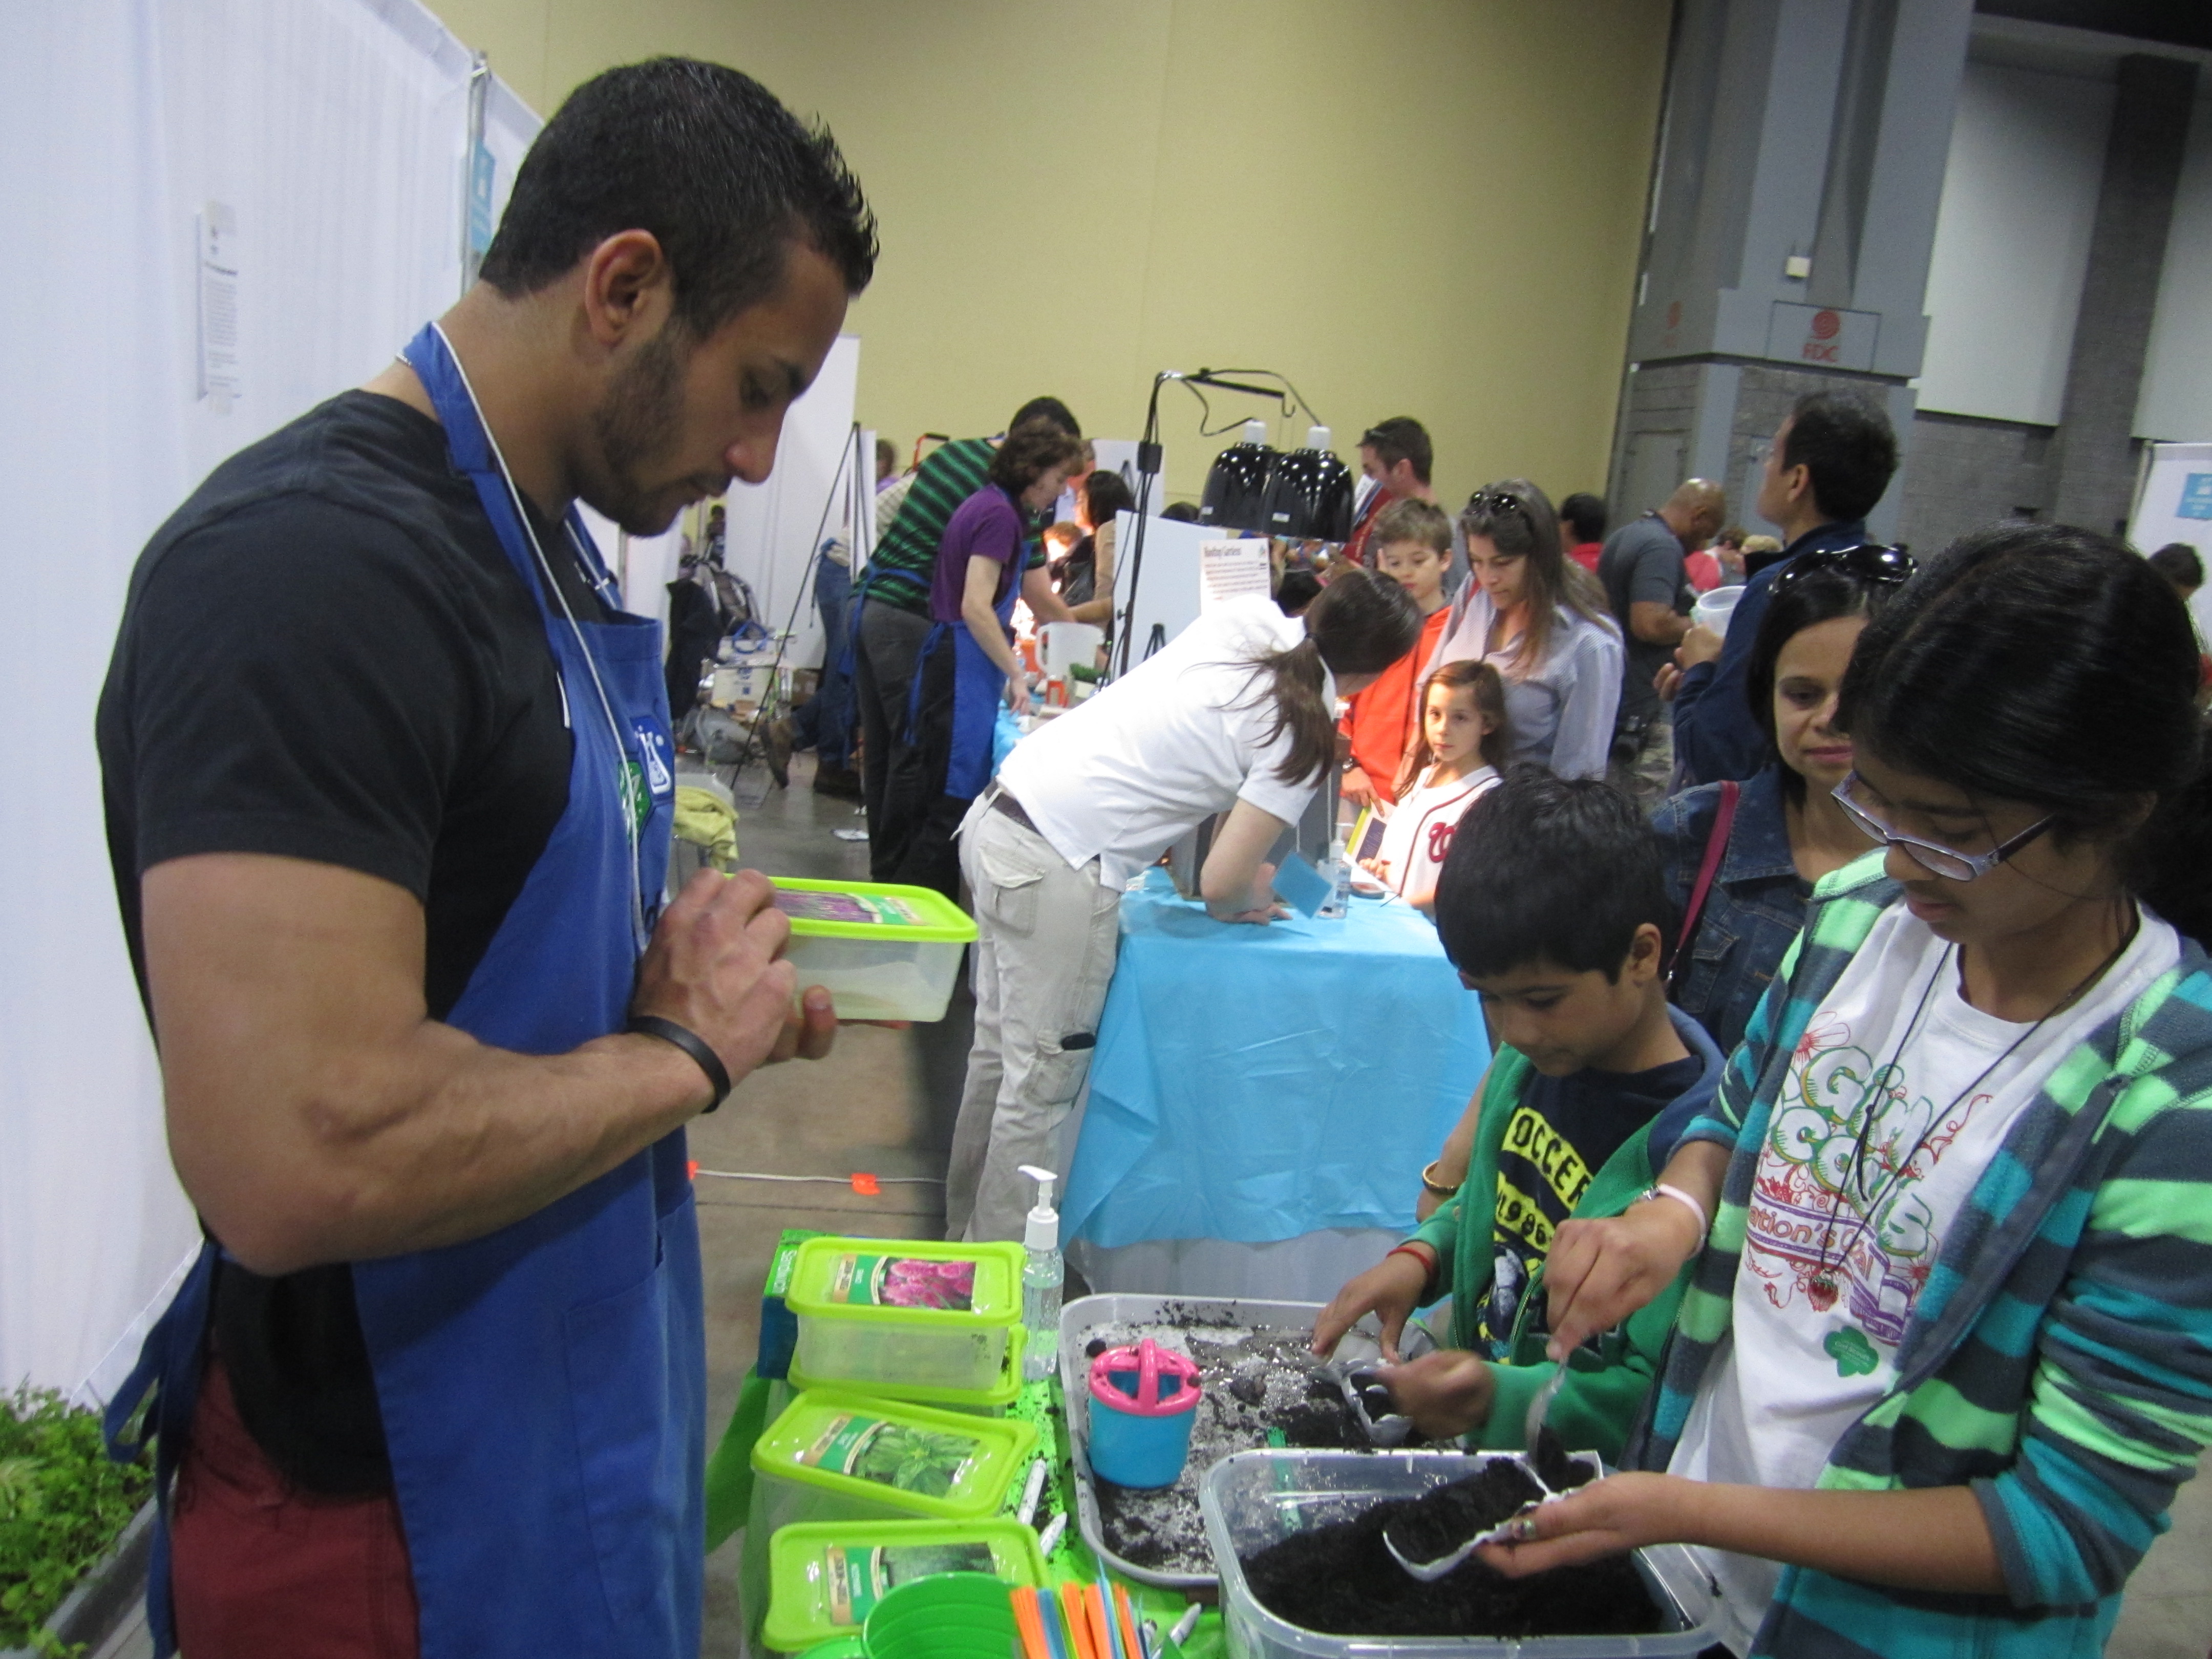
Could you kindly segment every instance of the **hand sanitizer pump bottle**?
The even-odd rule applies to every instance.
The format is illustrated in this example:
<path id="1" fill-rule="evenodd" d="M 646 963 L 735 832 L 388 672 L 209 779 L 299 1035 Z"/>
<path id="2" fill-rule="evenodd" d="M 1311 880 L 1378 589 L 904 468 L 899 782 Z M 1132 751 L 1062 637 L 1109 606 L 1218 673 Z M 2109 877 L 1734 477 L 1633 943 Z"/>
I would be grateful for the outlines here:
<path id="1" fill-rule="evenodd" d="M 1331 882 L 1332 892 L 1319 911 L 1318 916 L 1327 919 L 1343 919 L 1348 912 L 1351 893 L 1351 867 L 1345 842 L 1340 836 L 1334 840 L 1328 868 L 1325 872 Z"/>
<path id="2" fill-rule="evenodd" d="M 1023 1371 L 1024 1382 L 1039 1380 L 1055 1371 L 1065 1273 L 1064 1260 L 1059 1246 L 1059 1219 L 1054 1203 L 1054 1172 L 1036 1166 L 1024 1165 L 1020 1172 L 1039 1182 L 1036 1205 L 1027 1214 L 1024 1237 L 1025 1255 L 1023 1274 L 1023 1318 L 1026 1334 Z"/>

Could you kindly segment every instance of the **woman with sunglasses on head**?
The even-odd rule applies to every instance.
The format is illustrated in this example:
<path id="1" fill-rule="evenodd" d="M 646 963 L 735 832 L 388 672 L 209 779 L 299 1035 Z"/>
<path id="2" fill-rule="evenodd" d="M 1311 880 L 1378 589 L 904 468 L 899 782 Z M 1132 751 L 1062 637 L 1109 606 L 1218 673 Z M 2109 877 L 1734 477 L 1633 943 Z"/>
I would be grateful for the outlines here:
<path id="1" fill-rule="evenodd" d="M 1593 579 L 1562 556 L 1557 514 L 1545 493 L 1526 479 L 1506 479 L 1474 492 L 1460 519 L 1473 578 L 1461 588 L 1423 678 L 1449 662 L 1487 661 L 1504 677 L 1511 761 L 1543 764 L 1562 778 L 1602 777 L 1606 772 L 1623 665 L 1622 641 Z"/>
<path id="2" fill-rule="evenodd" d="M 1834 723 L 1843 679 L 1859 635 L 1914 568 L 1910 557 L 1894 549 L 1867 546 L 1804 553 L 1776 580 L 1747 663 L 1746 686 L 1752 716 L 1771 747 L 1768 763 L 1747 781 L 1702 786 L 1667 800 L 1654 816 L 1670 890 L 1684 917 L 1671 969 L 1671 1000 L 1702 1024 L 1724 1053 L 1740 1042 L 1753 1008 L 1801 928 L 1814 882 L 1866 854 L 1867 838 L 1832 793 L 1850 770 L 1851 741 Z"/>
<path id="3" fill-rule="evenodd" d="M 1819 884 L 1802 936 L 1731 1060 L 1713 1115 L 1694 1122 L 1653 1192 L 1615 1219 L 1562 1227 L 1547 1273 L 1555 1355 L 1642 1307 L 1702 1248 L 1646 1423 L 1619 1474 L 1531 1515 L 1492 1563 L 1517 1575 L 1663 1540 L 1694 1545 L 1723 1589 L 1727 1645 L 1755 1655 L 2099 1654 L 2128 1578 L 2212 1435 L 2212 969 L 2201 943 L 2212 927 L 2212 816 L 2191 628 L 2178 598 L 2144 562 L 2113 541 L 2063 526 L 2008 525 L 1966 537 L 1917 575 L 1865 629 L 1846 675 L 1838 723 L 1855 743 L 1855 769 L 1838 796 L 1881 848 Z"/>

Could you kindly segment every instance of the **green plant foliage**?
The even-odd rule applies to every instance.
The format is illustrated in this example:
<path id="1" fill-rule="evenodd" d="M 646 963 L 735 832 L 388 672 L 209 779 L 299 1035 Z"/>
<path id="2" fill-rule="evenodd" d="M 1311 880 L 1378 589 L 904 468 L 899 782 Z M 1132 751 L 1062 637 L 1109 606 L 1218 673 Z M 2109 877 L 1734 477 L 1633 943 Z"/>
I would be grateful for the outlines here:
<path id="1" fill-rule="evenodd" d="M 976 1446 L 973 1438 L 889 1422 L 869 1441 L 853 1472 L 858 1476 L 902 1490 L 938 1497 L 947 1495 Z"/>
<path id="2" fill-rule="evenodd" d="M 116 1464 L 106 1456 L 97 1413 L 69 1406 L 58 1393 L 23 1388 L 0 1398 L 0 1648 L 30 1646 L 49 1652 L 53 1643 L 39 1629 L 87 1571 L 101 1558 L 150 1492 L 151 1471 L 143 1466 Z"/>

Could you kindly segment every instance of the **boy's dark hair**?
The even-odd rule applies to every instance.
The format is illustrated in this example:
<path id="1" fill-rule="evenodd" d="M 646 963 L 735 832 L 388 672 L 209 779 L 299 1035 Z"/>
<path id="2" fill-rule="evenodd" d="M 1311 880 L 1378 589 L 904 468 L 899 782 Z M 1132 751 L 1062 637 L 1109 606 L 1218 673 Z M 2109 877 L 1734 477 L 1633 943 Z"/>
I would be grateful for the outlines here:
<path id="1" fill-rule="evenodd" d="M 1430 483 L 1434 447 L 1424 425 L 1411 416 L 1397 416 L 1382 421 L 1362 434 L 1359 446 L 1372 448 L 1387 469 L 1402 459 L 1410 463 L 1415 479 L 1425 484 Z"/>
<path id="2" fill-rule="evenodd" d="M 1008 433 L 1033 422 L 1044 421 L 1057 426 L 1079 441 L 1083 434 L 1076 418 L 1065 403 L 1052 396 L 1042 396 L 1030 399 L 1018 409 L 1006 428 Z"/>
<path id="3" fill-rule="evenodd" d="M 1376 515 L 1370 541 L 1376 550 L 1396 542 L 1418 542 L 1448 559 L 1451 551 L 1452 536 L 1451 520 L 1443 509 L 1428 501 L 1408 496 L 1392 501 Z"/>
<path id="4" fill-rule="evenodd" d="M 1318 577 L 1310 571 L 1294 570 L 1285 573 L 1276 595 L 1277 604 L 1287 617 L 1302 617 L 1322 591 Z"/>
<path id="5" fill-rule="evenodd" d="M 483 279 L 508 298 L 519 298 L 554 283 L 603 240 L 625 230 L 643 229 L 658 240 L 671 267 L 676 315 L 696 339 L 709 336 L 736 314 L 777 292 L 793 244 L 810 246 L 837 269 L 851 295 L 869 283 L 878 254 L 876 219 L 827 128 L 805 126 L 757 81 L 732 69 L 687 58 L 663 58 L 608 70 L 574 89 L 531 145 L 481 271 Z"/>
<path id="6" fill-rule="evenodd" d="M 1832 520 L 1863 519 L 1880 501 L 1899 463 L 1895 435 L 1886 414 L 1866 399 L 1846 392 L 1820 392 L 1802 396 L 1792 408 L 1790 428 L 1779 459 L 1782 469 L 1806 465 L 1815 505 Z"/>
<path id="7" fill-rule="evenodd" d="M 1200 509 L 1195 504 L 1186 501 L 1178 501 L 1169 505 L 1162 509 L 1158 516 L 1168 520 L 1194 523 L 1200 520 Z"/>
<path id="8" fill-rule="evenodd" d="M 1660 931 L 1662 961 L 1672 952 L 1679 918 L 1666 886 L 1659 844 L 1636 805 L 1601 780 L 1562 780 L 1540 766 L 1523 763 L 1468 810 L 1447 854 L 1436 891 L 1435 916 L 1443 945 L 1455 966 L 1470 977 L 1490 977 L 1542 963 L 1573 973 L 1600 971 L 1616 982 L 1639 926 L 1649 922 Z"/>
<path id="9" fill-rule="evenodd" d="M 1034 419 L 1014 428 L 994 452 L 986 476 L 1016 500 L 1047 472 L 1080 457 L 1081 441 L 1051 420 Z"/>
<path id="10" fill-rule="evenodd" d="M 2203 586 L 2203 568 L 2202 560 L 2196 548 L 2186 543 L 2175 542 L 2166 544 L 2147 556 L 2149 567 L 2178 588 L 2193 590 Z"/>
<path id="11" fill-rule="evenodd" d="M 1577 492 L 1568 495 L 1559 504 L 1558 514 L 1562 524 L 1571 528 L 1576 544 L 1602 541 L 1605 534 L 1607 517 L 1607 505 L 1601 497 L 1587 492 Z"/>

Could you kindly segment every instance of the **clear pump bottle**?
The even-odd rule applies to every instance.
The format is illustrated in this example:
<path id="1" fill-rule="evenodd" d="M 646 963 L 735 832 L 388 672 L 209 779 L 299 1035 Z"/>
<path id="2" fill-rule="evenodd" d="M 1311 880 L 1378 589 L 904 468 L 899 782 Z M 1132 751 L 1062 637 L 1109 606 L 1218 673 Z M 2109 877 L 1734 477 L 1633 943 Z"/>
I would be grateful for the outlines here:
<path id="1" fill-rule="evenodd" d="M 1038 1381 L 1055 1371 L 1065 1273 L 1064 1259 L 1059 1245 L 1059 1218 L 1053 1202 L 1057 1176 L 1048 1170 L 1024 1164 L 1020 1172 L 1038 1182 L 1037 1202 L 1026 1217 L 1023 1276 L 1023 1321 L 1026 1334 L 1023 1371 L 1024 1382 Z"/>
<path id="2" fill-rule="evenodd" d="M 1331 895 L 1317 913 L 1320 917 L 1328 919 L 1343 919 L 1347 913 L 1351 896 L 1351 867 L 1345 842 L 1340 836 L 1334 840 L 1326 874 L 1331 882 Z"/>

